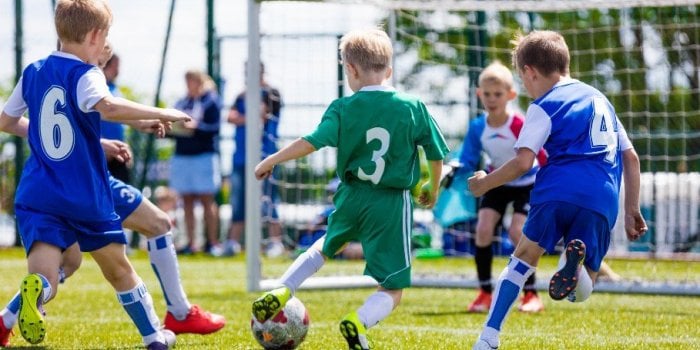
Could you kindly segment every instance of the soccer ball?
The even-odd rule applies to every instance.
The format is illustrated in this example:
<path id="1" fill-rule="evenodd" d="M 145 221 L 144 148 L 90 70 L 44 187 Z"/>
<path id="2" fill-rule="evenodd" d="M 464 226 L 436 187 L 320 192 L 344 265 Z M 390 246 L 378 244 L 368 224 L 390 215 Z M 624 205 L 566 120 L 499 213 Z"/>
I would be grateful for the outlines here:
<path id="1" fill-rule="evenodd" d="M 309 324 L 309 315 L 303 303 L 297 297 L 292 297 L 286 304 L 284 308 L 274 317 L 266 321 L 261 323 L 253 316 L 251 319 L 251 329 L 255 338 L 262 347 L 267 350 L 287 350 L 296 349 L 304 340 L 308 330 Z"/>

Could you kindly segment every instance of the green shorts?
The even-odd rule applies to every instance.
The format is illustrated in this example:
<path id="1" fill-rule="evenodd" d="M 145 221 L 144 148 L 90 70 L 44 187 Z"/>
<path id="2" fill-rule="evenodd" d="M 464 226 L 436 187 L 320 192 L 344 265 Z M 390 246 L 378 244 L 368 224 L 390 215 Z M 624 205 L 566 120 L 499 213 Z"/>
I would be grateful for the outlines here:
<path id="1" fill-rule="evenodd" d="M 413 208 L 409 190 L 379 188 L 359 183 L 343 184 L 339 186 L 334 198 L 336 210 L 329 217 L 327 233 L 322 252 L 326 256 L 334 256 L 349 241 L 361 241 L 366 263 L 364 274 L 372 277 L 385 289 L 401 289 L 411 286 L 411 264 L 410 235 L 413 222 L 412 213 Z"/>

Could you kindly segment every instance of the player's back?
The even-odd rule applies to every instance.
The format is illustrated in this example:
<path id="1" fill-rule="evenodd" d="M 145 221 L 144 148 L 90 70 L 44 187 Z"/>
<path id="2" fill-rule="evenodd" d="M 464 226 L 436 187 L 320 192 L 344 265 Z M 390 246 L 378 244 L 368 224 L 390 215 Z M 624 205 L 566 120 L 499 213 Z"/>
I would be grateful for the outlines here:
<path id="1" fill-rule="evenodd" d="M 573 79 L 558 84 L 546 94 L 533 102 L 547 114 L 551 121 L 551 132 L 544 146 L 548 154 L 548 163 L 538 172 L 535 189 L 532 194 L 531 203 L 537 203 L 550 200 L 560 200 L 583 206 L 599 212 L 607 217 L 611 223 L 615 221 L 622 170 L 618 134 L 618 121 L 612 106 L 605 96 L 596 89 L 579 81 Z"/>
<path id="2" fill-rule="evenodd" d="M 344 181 L 350 176 L 383 187 L 402 189 L 410 188 L 416 184 L 420 176 L 417 145 L 429 145 L 433 121 L 424 104 L 414 97 L 388 89 L 384 90 L 360 90 L 351 96 L 334 101 L 329 109 L 335 108 L 339 116 L 338 155 L 338 173 Z"/>
<path id="3" fill-rule="evenodd" d="M 22 79 L 22 95 L 29 112 L 29 123 L 28 138 L 31 154 L 25 165 L 17 191 L 16 204 L 31 209 L 80 221 L 107 221 L 115 218 L 111 194 L 108 184 L 105 158 L 100 145 L 100 115 L 96 112 L 84 112 L 79 105 L 78 90 L 81 79 L 86 72 L 97 67 L 83 63 L 74 56 L 61 53 L 56 53 L 28 66 L 24 71 Z"/>

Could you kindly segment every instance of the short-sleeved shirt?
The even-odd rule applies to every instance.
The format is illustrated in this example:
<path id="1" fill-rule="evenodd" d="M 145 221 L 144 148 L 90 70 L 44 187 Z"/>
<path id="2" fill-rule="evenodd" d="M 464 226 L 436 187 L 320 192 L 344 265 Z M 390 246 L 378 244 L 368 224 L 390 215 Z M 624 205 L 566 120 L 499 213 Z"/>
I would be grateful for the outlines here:
<path id="1" fill-rule="evenodd" d="M 261 92 L 263 100 L 268 100 L 270 94 L 276 94 L 276 98 L 280 99 L 277 103 L 276 108 L 272 108 L 267 120 L 263 125 L 261 145 L 261 157 L 262 159 L 276 152 L 277 152 L 278 130 L 281 112 L 281 98 L 278 90 L 270 87 L 264 87 Z M 233 157 L 233 164 L 236 168 L 245 166 L 246 132 L 246 124 L 236 126 L 234 138 L 235 145 L 235 149 Z M 245 101 L 245 93 L 241 93 L 236 98 L 231 108 L 235 110 L 240 114 L 245 116 L 246 112 Z"/>
<path id="2" fill-rule="evenodd" d="M 358 180 L 386 188 L 405 189 L 412 188 L 420 179 L 420 168 L 418 158 L 418 146 L 423 146 L 427 160 L 442 160 L 449 150 L 439 128 L 423 103 L 414 97 L 383 86 L 370 86 L 362 89 L 350 96 L 337 99 L 328 107 L 315 131 L 303 138 L 319 149 L 325 146 L 337 147 L 337 175 L 343 183 Z"/>
<path id="3" fill-rule="evenodd" d="M 535 152 L 544 146 L 548 156 L 547 164 L 538 172 L 534 188 L 531 194 L 531 205 L 554 201 L 568 202 L 597 212 L 606 217 L 610 226 L 614 224 L 618 210 L 618 201 L 622 170 L 621 152 L 633 147 L 616 115 L 613 106 L 601 92 L 591 86 L 574 79 L 567 79 L 559 82 L 549 91 L 531 103 L 527 112 L 526 120 L 515 148 L 527 148 Z"/>
<path id="4" fill-rule="evenodd" d="M 482 156 L 482 150 L 485 154 L 487 161 L 485 166 L 488 173 L 500 167 L 517 154 L 513 146 L 518 138 L 524 122 L 524 116 L 514 113 L 509 115 L 507 120 L 503 125 L 496 127 L 490 126 L 487 121 L 488 115 L 482 115 L 470 121 L 468 130 L 460 154 L 460 161 L 464 166 L 460 171 L 476 171 Z M 535 181 L 535 176 L 540 167 L 546 163 L 546 153 L 540 149 L 532 168 L 520 177 L 506 184 L 508 186 L 520 187 L 532 185 Z"/>
<path id="5" fill-rule="evenodd" d="M 100 144 L 100 115 L 92 108 L 104 98 L 110 96 L 102 71 L 97 67 L 84 63 L 76 56 L 61 52 L 54 52 L 48 57 L 35 62 L 26 67 L 4 110 L 7 115 L 19 118 L 28 109 L 29 118 L 28 141 L 31 153 L 24 167 L 15 198 L 16 205 L 49 214 L 85 222 L 108 221 L 117 219 L 109 184 L 105 157 Z"/>

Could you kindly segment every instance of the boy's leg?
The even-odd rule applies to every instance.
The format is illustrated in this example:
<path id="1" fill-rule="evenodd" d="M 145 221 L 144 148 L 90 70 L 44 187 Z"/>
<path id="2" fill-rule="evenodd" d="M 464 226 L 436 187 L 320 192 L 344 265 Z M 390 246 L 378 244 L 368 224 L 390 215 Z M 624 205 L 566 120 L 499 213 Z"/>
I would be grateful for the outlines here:
<path id="1" fill-rule="evenodd" d="M 536 287 L 536 272 L 533 272 L 527 279 L 523 288 L 523 295 L 518 310 L 522 312 L 528 312 L 532 313 L 539 312 L 544 310 L 544 305 L 537 292 Z M 511 223 L 509 230 L 509 236 L 511 240 L 516 246 L 522 236 L 522 231 L 527 215 L 527 211 L 526 206 L 529 201 L 522 201 L 520 204 L 517 200 L 514 204 L 514 212 L 512 216 Z"/>
<path id="2" fill-rule="evenodd" d="M 179 268 L 176 252 L 173 243 L 169 216 L 147 199 L 143 198 L 137 208 L 130 213 L 123 222 L 124 227 L 140 232 L 146 236 L 149 258 L 154 271 L 162 288 L 168 309 L 164 323 L 166 328 L 171 330 L 176 334 L 185 333 L 208 334 L 219 330 L 225 326 L 225 318 L 220 315 L 212 314 L 200 309 L 197 305 L 191 305 L 181 284 Z"/>
<path id="3" fill-rule="evenodd" d="M 283 287 L 278 288 L 264 294 L 253 302 L 252 311 L 258 321 L 262 322 L 275 316 L 283 307 L 303 282 L 321 268 L 325 262 L 325 258 L 321 251 L 325 240 L 325 236 L 314 243 L 308 250 L 297 257 L 293 263 L 285 272 L 279 281 Z"/>
<path id="4" fill-rule="evenodd" d="M 475 262 L 479 284 L 479 291 L 477 297 L 468 307 L 468 312 L 488 312 L 492 298 L 492 275 L 491 275 L 493 256 L 492 244 L 495 228 L 501 216 L 495 209 L 482 207 L 478 213 L 478 217 L 475 240 Z"/>
<path id="5" fill-rule="evenodd" d="M 90 253 L 101 269 L 104 276 L 115 289 L 119 301 L 133 321 L 142 337 L 145 345 L 150 348 L 161 348 L 172 345 L 172 339 L 160 330 L 160 323 L 154 309 L 151 296 L 126 257 L 124 244 L 112 243 Z"/>
<path id="6" fill-rule="evenodd" d="M 530 241 L 527 237 L 523 236 L 508 264 L 501 274 L 497 283 L 494 293 L 494 300 L 492 304 L 484 327 L 477 343 L 475 344 L 474 349 L 484 349 L 486 345 L 495 350 L 499 344 L 499 334 L 503 323 L 512 305 L 517 298 L 519 293 L 528 277 L 535 271 L 535 267 L 544 250 L 534 242 Z"/>
<path id="7" fill-rule="evenodd" d="M 364 304 L 356 311 L 350 313 L 344 317 L 340 323 L 340 332 L 346 340 L 350 349 L 357 350 L 369 349 L 369 342 L 367 336 L 367 330 L 377 324 L 382 320 L 389 316 L 393 309 L 397 306 L 400 301 L 402 293 L 402 289 L 394 290 L 389 290 L 379 287 L 377 291 L 366 299 Z"/>
<path id="8" fill-rule="evenodd" d="M 18 315 L 20 333 L 30 344 L 36 344 L 44 340 L 46 332 L 46 324 L 44 318 L 43 304 L 52 299 L 56 292 L 58 280 L 58 267 L 60 266 L 62 257 L 60 248 L 51 244 L 39 241 L 34 241 L 28 254 L 28 268 L 29 274 L 25 277 L 20 285 L 20 299 Z"/>

